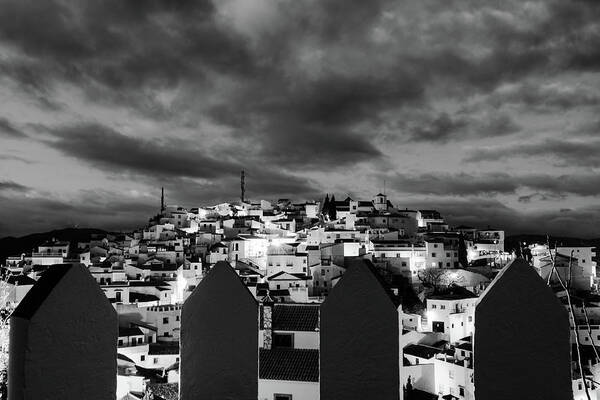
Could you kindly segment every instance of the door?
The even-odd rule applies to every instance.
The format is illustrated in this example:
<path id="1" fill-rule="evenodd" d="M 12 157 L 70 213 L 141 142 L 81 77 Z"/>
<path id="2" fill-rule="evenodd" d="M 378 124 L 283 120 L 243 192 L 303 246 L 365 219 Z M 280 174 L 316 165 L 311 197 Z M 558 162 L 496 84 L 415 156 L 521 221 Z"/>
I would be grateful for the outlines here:
<path id="1" fill-rule="evenodd" d="M 433 321 L 432 324 L 432 328 L 433 332 L 445 333 L 444 332 L 444 322 L 438 321 Z"/>

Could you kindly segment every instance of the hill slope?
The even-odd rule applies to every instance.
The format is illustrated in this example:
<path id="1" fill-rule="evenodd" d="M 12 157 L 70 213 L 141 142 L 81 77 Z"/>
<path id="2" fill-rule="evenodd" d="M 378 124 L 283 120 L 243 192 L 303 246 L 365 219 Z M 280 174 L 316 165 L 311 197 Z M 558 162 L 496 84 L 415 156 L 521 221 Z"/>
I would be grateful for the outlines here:
<path id="1" fill-rule="evenodd" d="M 92 234 L 103 234 L 108 233 L 103 230 L 91 228 L 67 228 L 41 233 L 36 233 L 17 238 L 13 237 L 7 237 L 0 239 L 0 263 L 4 264 L 6 257 L 11 256 L 16 256 L 22 253 L 28 253 L 36 250 L 39 245 L 53 238 L 63 241 L 70 241 L 72 249 L 80 241 L 89 241 Z"/>

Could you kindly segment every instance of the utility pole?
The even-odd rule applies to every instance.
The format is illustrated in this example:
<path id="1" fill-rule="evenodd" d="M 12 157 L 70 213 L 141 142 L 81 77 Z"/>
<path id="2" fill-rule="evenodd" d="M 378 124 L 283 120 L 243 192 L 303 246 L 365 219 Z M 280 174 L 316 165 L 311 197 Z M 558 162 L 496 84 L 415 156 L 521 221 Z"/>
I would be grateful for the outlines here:
<path id="1" fill-rule="evenodd" d="M 244 203 L 245 199 L 245 172 L 243 169 L 241 172 L 241 202 Z"/>

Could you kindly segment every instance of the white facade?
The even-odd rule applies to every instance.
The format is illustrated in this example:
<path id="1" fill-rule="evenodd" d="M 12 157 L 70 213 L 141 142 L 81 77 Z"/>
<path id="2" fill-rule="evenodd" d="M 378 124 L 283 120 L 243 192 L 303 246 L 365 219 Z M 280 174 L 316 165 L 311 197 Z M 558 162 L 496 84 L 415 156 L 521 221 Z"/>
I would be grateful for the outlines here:
<path id="1" fill-rule="evenodd" d="M 455 342 L 465 337 L 473 334 L 474 328 L 474 317 L 477 298 L 455 299 L 430 299 L 427 299 L 427 309 L 426 313 L 427 321 L 427 330 L 448 334 L 450 342 Z"/>
<path id="2" fill-rule="evenodd" d="M 278 400 L 277 395 L 288 395 L 291 397 L 279 397 L 279 399 L 286 400 L 320 400 L 320 391 L 319 382 L 286 381 L 278 380 L 259 379 L 258 386 L 258 400 Z"/>
<path id="3" fill-rule="evenodd" d="M 460 399 L 471 400 L 475 399 L 474 393 L 473 370 L 469 365 L 470 361 L 467 360 L 461 361 L 456 360 L 452 357 L 439 356 L 434 360 L 435 370 L 436 393 L 441 397 L 449 394 Z"/>

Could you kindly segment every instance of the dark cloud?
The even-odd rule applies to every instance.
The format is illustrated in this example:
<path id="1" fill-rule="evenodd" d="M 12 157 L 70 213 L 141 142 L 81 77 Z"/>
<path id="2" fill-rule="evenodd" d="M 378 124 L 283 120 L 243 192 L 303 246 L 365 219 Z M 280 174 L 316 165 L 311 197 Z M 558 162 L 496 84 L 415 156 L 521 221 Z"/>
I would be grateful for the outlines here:
<path id="1" fill-rule="evenodd" d="M 407 193 L 429 195 L 456 196 L 470 196 L 504 194 L 515 194 L 519 188 L 526 188 L 537 190 L 536 194 L 520 196 L 519 200 L 523 202 L 530 202 L 535 196 L 540 200 L 554 199 L 563 197 L 567 194 L 573 194 L 583 196 L 600 196 L 600 175 L 566 175 L 556 176 L 545 174 L 527 174 L 519 175 L 504 173 L 487 173 L 475 175 L 464 173 L 449 173 L 439 172 L 435 173 L 412 175 L 398 174 L 390 181 L 398 191 Z"/>
<path id="2" fill-rule="evenodd" d="M 4 136 L 10 138 L 23 138 L 27 136 L 11 122 L 5 118 L 0 117 L 0 136 Z"/>
<path id="3" fill-rule="evenodd" d="M 21 162 L 27 164 L 32 164 L 36 162 L 20 156 L 8 154 L 0 154 L 0 160 L 9 161 L 16 161 Z"/>
<path id="4" fill-rule="evenodd" d="M 238 194 L 240 170 L 246 170 L 249 178 L 254 180 L 257 193 L 263 192 L 267 195 L 278 190 L 282 193 L 309 193 L 315 190 L 315 184 L 304 178 L 300 178 L 281 169 L 265 168 L 248 154 L 228 154 L 220 149 L 208 149 L 190 141 L 171 139 L 150 139 L 129 137 L 101 124 L 86 124 L 82 125 L 48 129 L 53 139 L 47 141 L 48 145 L 65 154 L 117 174 L 129 172 L 151 182 L 157 182 L 182 179 L 186 179 L 186 184 L 199 189 L 198 194 L 202 194 L 202 185 L 211 186 L 221 191 L 224 196 L 226 187 L 235 187 Z M 194 183 L 189 179 L 198 179 L 202 181 L 214 181 L 211 185 Z"/>
<path id="5" fill-rule="evenodd" d="M 461 112 L 451 116 L 448 113 L 444 112 L 433 118 L 427 121 L 416 121 L 410 124 L 404 129 L 408 134 L 406 140 L 416 142 L 431 142 L 444 143 L 457 140 L 466 140 L 470 138 L 478 138 L 505 136 L 519 131 L 522 128 L 506 114 L 489 113 L 479 117 L 473 117 Z"/>
<path id="6" fill-rule="evenodd" d="M 209 155 L 206 150 L 201 148 L 193 143 L 167 139 L 152 139 L 136 138 L 124 135 L 110 128 L 100 124 L 81 124 L 81 125 L 50 129 L 54 140 L 47 141 L 48 145 L 71 157 L 95 164 L 112 171 L 132 171 L 137 173 L 203 178 L 210 179 L 240 173 L 240 164 L 227 158 L 223 155 L 216 157 Z"/>
<path id="7" fill-rule="evenodd" d="M 596 167 L 600 166 L 600 157 L 598 157 L 600 150 L 600 140 L 596 139 L 580 140 L 556 139 L 552 138 L 541 142 L 525 143 L 521 144 L 517 143 L 509 145 L 484 148 L 473 150 L 465 157 L 464 162 L 472 162 L 495 161 L 509 159 L 516 157 L 531 157 L 548 158 L 554 161 L 558 166 L 569 166 Z"/>
<path id="8" fill-rule="evenodd" d="M 102 192 L 88 192 L 81 193 L 69 201 L 63 200 L 49 196 L 35 196 L 19 197 L 17 202 L 14 197 L 6 197 L 0 194 L 0 201 L 4 204 L 11 204 L 10 208 L 6 207 L 0 208 L 0 237 L 7 236 L 19 236 L 35 232 L 71 227 L 88 227 L 111 230 L 131 230 L 145 225 L 149 217 L 155 213 L 156 207 L 146 202 L 142 199 L 124 199 L 122 194 L 109 196 Z"/>
<path id="9" fill-rule="evenodd" d="M 530 203 L 533 201 L 543 201 L 550 200 L 565 199 L 566 195 L 558 193 L 543 193 L 538 192 L 525 195 L 519 196 L 517 200 L 522 203 Z M 561 208 L 561 212 L 563 212 L 562 210 Z"/>
<path id="10" fill-rule="evenodd" d="M 519 84 L 514 84 L 501 87 L 490 95 L 487 101 L 491 106 L 496 108 L 508 105 L 516 105 L 527 111 L 549 112 L 553 112 L 589 106 L 593 107 L 600 105 L 600 96 L 596 91 L 589 87 L 572 86 L 565 83 L 552 81 L 548 83 L 537 83 L 527 82 Z"/>
<path id="11" fill-rule="evenodd" d="M 28 187 L 12 181 L 0 181 L 0 192 L 10 191 L 13 192 L 26 192 L 30 190 L 30 188 Z"/>

